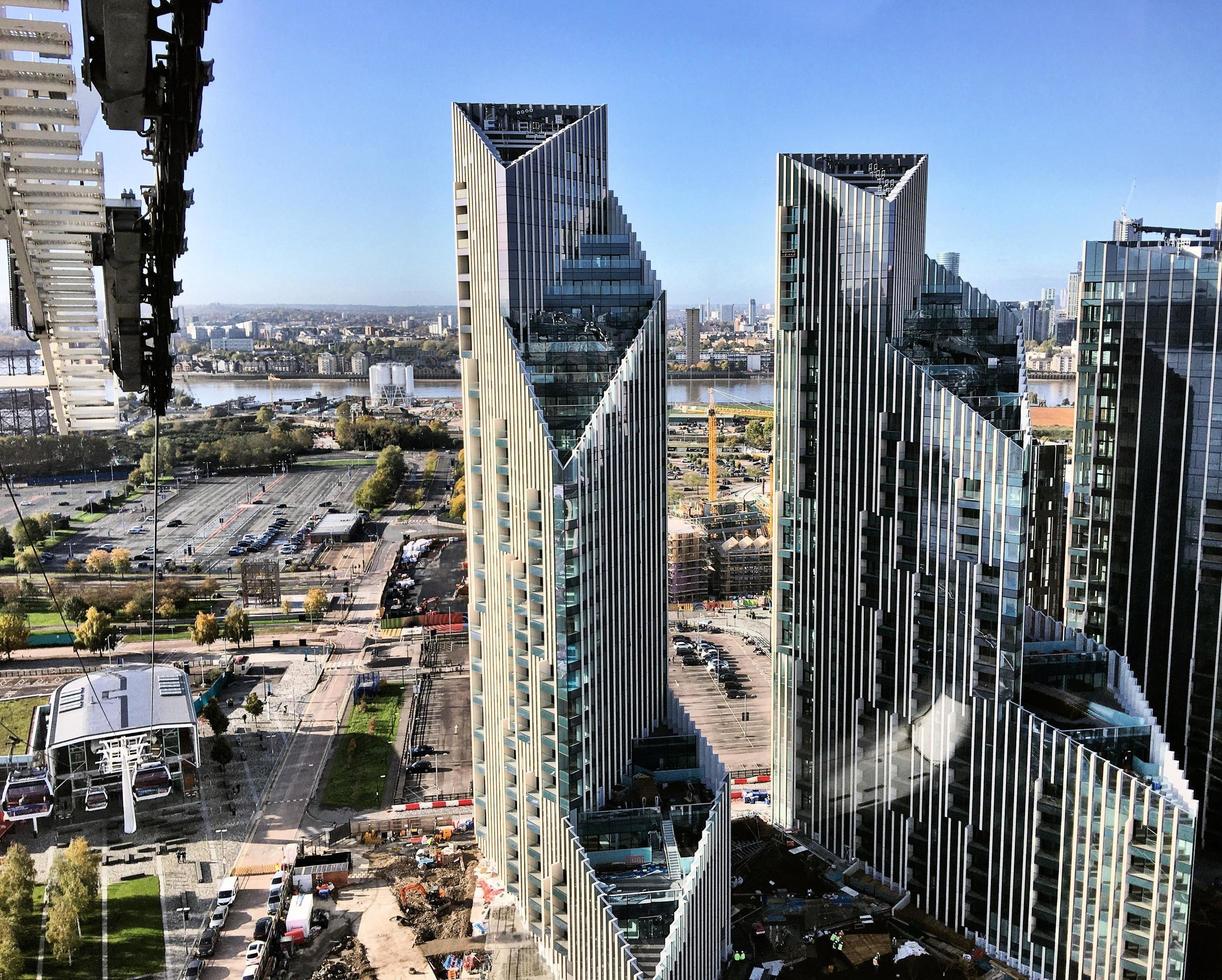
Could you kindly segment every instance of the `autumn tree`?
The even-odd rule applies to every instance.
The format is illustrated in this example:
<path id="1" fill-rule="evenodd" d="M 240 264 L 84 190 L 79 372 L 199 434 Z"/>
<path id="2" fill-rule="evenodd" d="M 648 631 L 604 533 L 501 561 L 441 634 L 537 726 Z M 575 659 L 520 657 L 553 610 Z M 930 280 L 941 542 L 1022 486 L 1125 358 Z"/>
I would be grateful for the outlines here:
<path id="1" fill-rule="evenodd" d="M 114 571 L 121 576 L 126 574 L 131 569 L 132 559 L 131 552 L 125 548 L 115 548 L 111 554 L 111 562 Z"/>
<path id="2" fill-rule="evenodd" d="M 0 649 L 5 655 L 7 659 L 11 659 L 12 651 L 23 648 L 27 645 L 30 633 L 30 628 L 28 618 L 24 612 L 10 611 L 2 611 L 0 615 Z"/>
<path id="3" fill-rule="evenodd" d="M 74 901 L 75 896 L 67 890 L 55 889 L 49 904 L 45 929 L 45 936 L 53 956 L 57 961 L 71 964 L 73 956 L 83 941 L 78 928 L 80 912 Z"/>
<path id="4" fill-rule="evenodd" d="M 327 593 L 323 588 L 315 587 L 308 590 L 303 600 L 303 610 L 306 614 L 313 621 L 325 613 L 330 602 Z"/>
<path id="5" fill-rule="evenodd" d="M 110 615 L 92 606 L 86 612 L 84 620 L 79 622 L 74 632 L 74 648 L 97 652 L 105 647 L 112 633 L 112 620 Z"/>
<path id="6" fill-rule="evenodd" d="M 20 980 L 24 975 L 24 960 L 17 936 L 17 931 L 13 923 L 7 919 L 0 919 L 0 980 Z"/>
<path id="7" fill-rule="evenodd" d="M 19 573 L 23 573 L 29 575 L 37 572 L 40 566 L 38 555 L 34 547 L 27 546 L 20 549 L 17 553 L 14 560 L 16 569 Z"/>
<path id="8" fill-rule="evenodd" d="M 215 615 L 201 611 L 197 615 L 191 629 L 191 637 L 193 642 L 200 645 L 209 646 L 216 641 L 219 635 L 219 629 Z"/>
<path id="9" fill-rule="evenodd" d="M 85 560 L 85 568 L 91 575 L 99 575 L 108 574 L 113 570 L 114 566 L 111 553 L 103 549 L 98 548 L 90 551 Z"/>
<path id="10" fill-rule="evenodd" d="M 248 614 L 241 602 L 236 600 L 228 606 L 224 619 L 223 635 L 226 640 L 234 643 L 240 648 L 242 641 L 251 638 L 251 631 Z"/>
<path id="11" fill-rule="evenodd" d="M 165 618 L 171 618 L 178 614 L 178 601 L 172 596 L 165 596 L 158 600 L 155 610 L 158 616 Z"/>
<path id="12" fill-rule="evenodd" d="M 11 844 L 0 862 L 0 918 L 13 922 L 20 931 L 20 925 L 33 911 L 33 894 L 35 882 L 35 865 L 26 847 L 18 842 Z"/>

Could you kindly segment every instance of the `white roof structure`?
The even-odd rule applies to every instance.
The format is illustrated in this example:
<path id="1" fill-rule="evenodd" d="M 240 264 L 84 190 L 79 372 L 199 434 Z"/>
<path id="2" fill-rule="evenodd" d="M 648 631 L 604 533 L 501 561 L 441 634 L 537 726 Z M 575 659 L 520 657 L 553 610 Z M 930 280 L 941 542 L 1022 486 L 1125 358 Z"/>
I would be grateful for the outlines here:
<path id="1" fill-rule="evenodd" d="M 362 521 L 361 515 L 354 512 L 343 512 L 339 513 L 328 514 L 317 524 L 311 533 L 311 537 L 315 539 L 330 538 L 350 538 Z"/>
<path id="2" fill-rule="evenodd" d="M 60 686 L 51 698 L 47 748 L 49 752 L 76 743 L 151 730 L 181 727 L 195 728 L 196 716 L 187 676 L 178 668 L 162 665 L 116 667 L 83 675 Z"/>

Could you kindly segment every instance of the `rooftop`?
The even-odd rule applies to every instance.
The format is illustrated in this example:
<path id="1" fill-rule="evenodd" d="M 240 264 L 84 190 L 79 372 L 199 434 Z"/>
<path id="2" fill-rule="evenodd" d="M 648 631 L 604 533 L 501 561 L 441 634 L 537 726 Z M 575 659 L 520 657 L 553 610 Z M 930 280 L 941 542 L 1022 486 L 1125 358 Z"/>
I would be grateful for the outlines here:
<path id="1" fill-rule="evenodd" d="M 51 698 L 48 750 L 116 734 L 177 727 L 195 727 L 196 716 L 187 677 L 180 669 L 166 665 L 118 667 L 94 672 L 74 679 L 60 686 Z"/>
<path id="2" fill-rule="evenodd" d="M 310 534 L 315 537 L 340 536 L 350 535 L 363 519 L 359 513 L 351 512 L 343 512 L 342 513 L 326 514 Z"/>

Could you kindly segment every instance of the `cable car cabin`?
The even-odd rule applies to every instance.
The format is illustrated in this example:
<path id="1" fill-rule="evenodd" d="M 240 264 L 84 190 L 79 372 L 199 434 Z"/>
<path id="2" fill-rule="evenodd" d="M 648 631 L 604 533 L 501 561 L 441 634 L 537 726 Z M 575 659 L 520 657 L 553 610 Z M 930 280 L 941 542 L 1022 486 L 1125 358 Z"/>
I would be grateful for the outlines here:
<path id="1" fill-rule="evenodd" d="M 53 810 L 54 798 L 50 781 L 44 770 L 10 773 L 5 785 L 3 804 L 4 818 L 9 821 L 31 820 L 49 816 Z"/>
<path id="2" fill-rule="evenodd" d="M 84 807 L 87 812 L 95 812 L 106 809 L 109 802 L 108 795 L 105 789 L 100 787 L 92 787 L 87 790 L 84 800 Z"/>
<path id="3" fill-rule="evenodd" d="M 136 800 L 141 801 L 159 799 L 168 796 L 172 789 L 172 782 L 169 768 L 163 763 L 143 764 L 137 769 L 133 779 L 133 795 Z"/>

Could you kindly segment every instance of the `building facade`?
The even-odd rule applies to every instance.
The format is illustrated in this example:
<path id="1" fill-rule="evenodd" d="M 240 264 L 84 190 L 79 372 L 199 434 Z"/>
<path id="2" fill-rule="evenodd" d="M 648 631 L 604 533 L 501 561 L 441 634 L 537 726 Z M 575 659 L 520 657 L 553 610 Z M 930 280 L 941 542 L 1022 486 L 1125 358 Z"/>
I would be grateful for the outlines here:
<path id="1" fill-rule="evenodd" d="M 697 364 L 701 358 L 701 321 L 699 308 L 687 308 L 685 312 L 684 342 L 685 352 L 685 365 L 689 369 Z"/>
<path id="2" fill-rule="evenodd" d="M 926 158 L 920 155 L 781 155 L 778 166 L 778 321 L 776 378 L 773 741 L 774 818 L 908 894 L 914 904 L 1028 974 L 1041 977 L 1182 977 L 1196 803 L 1124 658 L 1035 611 L 1029 565 L 1052 560 L 1047 524 L 1063 520 L 1064 506 L 1046 484 L 1057 453 L 1033 442 L 1026 428 L 1021 323 L 1008 311 L 924 254 Z"/>
<path id="3" fill-rule="evenodd" d="M 544 957 L 560 976 L 620 980 L 716 976 L 729 940 L 728 821 L 728 783 L 712 762 L 680 766 L 703 808 L 682 836 L 702 857 L 686 862 L 677 841 L 673 812 L 665 802 L 623 799 L 623 787 L 658 767 L 653 739 L 679 727 L 666 698 L 665 294 L 608 182 L 606 109 L 602 106 L 471 104 L 453 106 L 455 231 L 467 497 L 475 818 L 480 845 L 503 879 Z M 664 856 L 669 886 L 627 903 L 613 896 L 633 892 L 616 839 Z"/>
<path id="4" fill-rule="evenodd" d="M 1126 654 L 1159 715 L 1203 807 L 1202 826 L 1212 847 L 1222 840 L 1222 818 L 1217 814 L 1222 777 L 1222 709 L 1218 702 L 1222 665 L 1222 348 L 1218 296 L 1222 283 L 1219 229 L 1150 229 L 1138 221 L 1122 223 L 1123 240 L 1085 243 L 1078 320 L 1079 351 L 1072 510 L 1069 534 L 1068 621 L 1091 637 Z"/>

